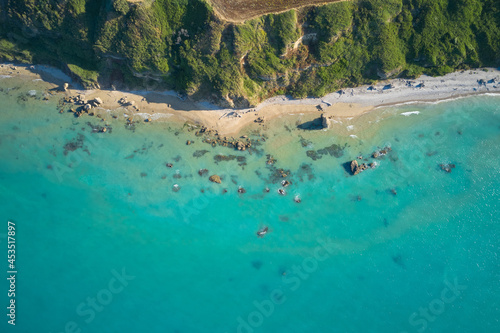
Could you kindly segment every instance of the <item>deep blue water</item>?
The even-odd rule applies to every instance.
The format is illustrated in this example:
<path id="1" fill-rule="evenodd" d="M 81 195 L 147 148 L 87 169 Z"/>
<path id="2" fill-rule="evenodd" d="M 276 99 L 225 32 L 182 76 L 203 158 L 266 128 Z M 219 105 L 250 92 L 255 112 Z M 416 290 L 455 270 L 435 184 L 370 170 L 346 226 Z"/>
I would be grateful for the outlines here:
<path id="1" fill-rule="evenodd" d="M 30 88 L 2 79 L 3 90 L 0 95 L 0 247 L 7 253 L 7 220 L 16 222 L 16 327 L 8 326 L 5 314 L 0 324 L 1 332 L 283 332 L 500 332 L 500 226 L 499 217 L 500 96 L 478 96 L 434 104 L 416 104 L 377 110 L 358 119 L 343 120 L 328 131 L 300 131 L 294 126 L 296 119 L 277 119 L 265 133 L 267 140 L 250 153 L 234 151 L 223 147 L 212 148 L 195 137 L 193 146 L 184 144 L 195 135 L 169 123 L 138 124 L 134 132 L 125 128 L 123 121 L 111 120 L 112 133 L 92 133 L 87 121 L 97 125 L 97 118 L 77 118 L 58 113 L 56 97 L 46 102 L 25 95 Z M 377 162 L 378 166 L 353 177 L 342 166 L 361 155 L 372 162 L 371 153 L 388 145 L 392 150 Z M 273 176 L 280 167 L 290 172 L 286 196 L 277 194 L 282 178 Z M 8 306 L 6 279 L 0 284 L 3 306 Z M 312 160 L 306 153 L 332 147 L 318 159 Z M 207 181 L 210 174 L 219 174 L 223 180 L 221 185 Z M 267 225 L 270 231 L 264 238 L 257 238 L 256 231 Z M 216 162 L 215 155 L 235 155 L 234 160 Z M 439 164 L 455 164 L 450 174 L 440 169 Z M 266 164 L 268 153 L 278 160 L 273 167 Z M 209 174 L 200 178 L 198 169 L 208 168 Z M 236 193 L 239 186 L 246 188 L 246 194 Z M 293 202 L 296 195 L 302 199 L 300 204 Z M 173 191 L 174 184 L 181 186 L 178 192 Z M 6 255 L 2 267 L 7 271 Z"/>

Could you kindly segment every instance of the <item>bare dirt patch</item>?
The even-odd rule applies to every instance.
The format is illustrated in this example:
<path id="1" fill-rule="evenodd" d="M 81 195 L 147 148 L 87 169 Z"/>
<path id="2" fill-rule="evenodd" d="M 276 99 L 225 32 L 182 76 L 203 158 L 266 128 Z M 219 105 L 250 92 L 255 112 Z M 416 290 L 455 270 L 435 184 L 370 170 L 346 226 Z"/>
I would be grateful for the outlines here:
<path id="1" fill-rule="evenodd" d="M 312 5 L 319 5 L 334 2 L 338 2 L 343 0 L 264 0 L 209 0 L 209 2 L 220 17 L 225 20 L 235 22 L 240 22 L 263 15 L 270 13 L 274 13 L 281 12 L 296 8 Z"/>

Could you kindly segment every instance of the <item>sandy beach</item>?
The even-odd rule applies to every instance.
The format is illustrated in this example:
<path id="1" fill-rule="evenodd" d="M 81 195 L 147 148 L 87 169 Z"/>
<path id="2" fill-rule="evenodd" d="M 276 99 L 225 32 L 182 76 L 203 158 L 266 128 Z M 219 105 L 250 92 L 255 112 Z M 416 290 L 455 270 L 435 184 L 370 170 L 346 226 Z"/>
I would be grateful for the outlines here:
<path id="1" fill-rule="evenodd" d="M 207 102 L 197 102 L 181 98 L 176 92 L 93 90 L 84 90 L 61 71 L 51 67 L 39 65 L 29 66 L 22 65 L 2 64 L 0 68 L 0 78 L 14 77 L 29 81 L 37 81 L 59 98 L 82 95 L 89 101 L 99 96 L 103 103 L 92 111 L 105 119 L 108 115 L 117 118 L 140 120 L 188 122 L 216 130 L 222 135 L 236 135 L 250 125 L 262 121 L 263 123 L 280 116 L 315 113 L 319 116 L 323 113 L 325 117 L 332 119 L 338 118 L 357 117 L 378 107 L 406 103 L 445 100 L 473 94 L 500 93 L 500 70 L 491 68 L 462 71 L 439 77 L 422 76 L 415 80 L 405 79 L 382 80 L 375 85 L 344 89 L 338 92 L 328 94 L 322 98 L 309 98 L 297 100 L 286 96 L 277 96 L 266 100 L 254 108 L 244 109 L 222 109 Z M 65 83 L 70 83 L 66 92 L 55 92 Z M 119 101 L 126 97 L 127 105 Z"/>

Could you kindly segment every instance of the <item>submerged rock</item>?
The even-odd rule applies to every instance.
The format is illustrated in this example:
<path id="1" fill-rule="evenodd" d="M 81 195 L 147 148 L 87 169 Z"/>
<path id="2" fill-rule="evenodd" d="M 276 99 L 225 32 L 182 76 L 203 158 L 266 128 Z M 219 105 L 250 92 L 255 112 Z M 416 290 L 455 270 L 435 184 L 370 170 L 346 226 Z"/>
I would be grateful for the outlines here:
<path id="1" fill-rule="evenodd" d="M 346 145 L 343 147 L 337 144 L 331 144 L 333 145 L 329 146 L 323 148 L 316 151 L 312 150 L 307 151 L 306 154 L 308 157 L 314 160 L 321 159 L 323 155 L 327 155 L 332 156 L 336 158 L 339 158 L 343 156 Z"/>
<path id="2" fill-rule="evenodd" d="M 198 157 L 196 158 L 200 157 L 209 152 L 208 150 L 197 150 L 193 153 L 193 157 Z"/>
<path id="3" fill-rule="evenodd" d="M 322 157 L 322 155 L 319 155 L 317 152 L 313 150 L 310 150 L 306 152 L 307 157 L 311 158 L 314 161 L 318 160 L 316 159 L 321 159 Z"/>
<path id="4" fill-rule="evenodd" d="M 328 146 L 318 150 L 318 153 L 324 155 L 329 155 L 338 158 L 342 157 L 344 153 L 345 146 L 343 147 L 337 144 L 333 144 L 330 146 Z"/>
<path id="5" fill-rule="evenodd" d="M 372 157 L 374 158 L 378 158 L 387 155 L 392 149 L 392 148 L 388 146 L 384 148 L 373 152 Z"/>
<path id="6" fill-rule="evenodd" d="M 261 262 L 263 261 L 255 260 L 257 261 L 252 261 L 252 265 L 256 270 L 257 268 L 257 270 L 261 268 L 263 263 Z"/>
<path id="7" fill-rule="evenodd" d="M 441 164 L 439 165 L 441 169 L 442 170 L 448 173 L 451 173 L 453 168 L 455 168 L 455 164 L 451 164 L 451 163 L 449 164 Z"/>
<path id="8" fill-rule="evenodd" d="M 267 158 L 266 164 L 269 165 L 274 165 L 272 164 L 276 163 L 276 159 L 274 158 L 269 154 L 266 156 Z"/>

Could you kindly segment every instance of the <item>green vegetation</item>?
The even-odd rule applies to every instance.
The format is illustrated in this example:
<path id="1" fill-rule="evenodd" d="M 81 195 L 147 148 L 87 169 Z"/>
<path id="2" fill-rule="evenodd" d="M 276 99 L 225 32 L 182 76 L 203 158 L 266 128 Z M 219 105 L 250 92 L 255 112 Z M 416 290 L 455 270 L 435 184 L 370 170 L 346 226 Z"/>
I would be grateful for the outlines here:
<path id="1" fill-rule="evenodd" d="M 174 89 L 195 97 L 215 97 L 218 102 L 231 106 L 242 107 L 278 93 L 291 94 L 296 97 L 320 96 L 346 86 L 357 85 L 395 76 L 416 77 L 421 74 L 440 75 L 459 69 L 500 65 L 500 3 L 496 0 L 357 0 L 267 15 L 239 24 L 221 23 L 205 0 L 161 0 L 130 3 L 125 0 L 5 0 L 0 12 L 0 57 L 5 60 L 52 64 L 65 70 L 88 87 L 113 85 L 118 88 L 144 87 L 158 89 Z M 304 35 L 303 43 L 297 42 Z"/>
<path id="2" fill-rule="evenodd" d="M 333 38 L 339 36 L 343 32 L 352 27 L 353 13 L 353 3 L 349 2 L 343 2 L 335 5 L 336 6 L 328 5 L 330 6 L 319 7 L 316 11 L 313 23 L 317 30 L 322 40 L 329 42 Z"/>
<path id="3" fill-rule="evenodd" d="M 68 64 L 68 68 L 70 72 L 73 76 L 77 77 L 81 80 L 83 84 L 87 86 L 91 86 L 94 82 L 98 82 L 97 81 L 99 74 L 97 71 L 87 70 L 73 64 Z"/>

